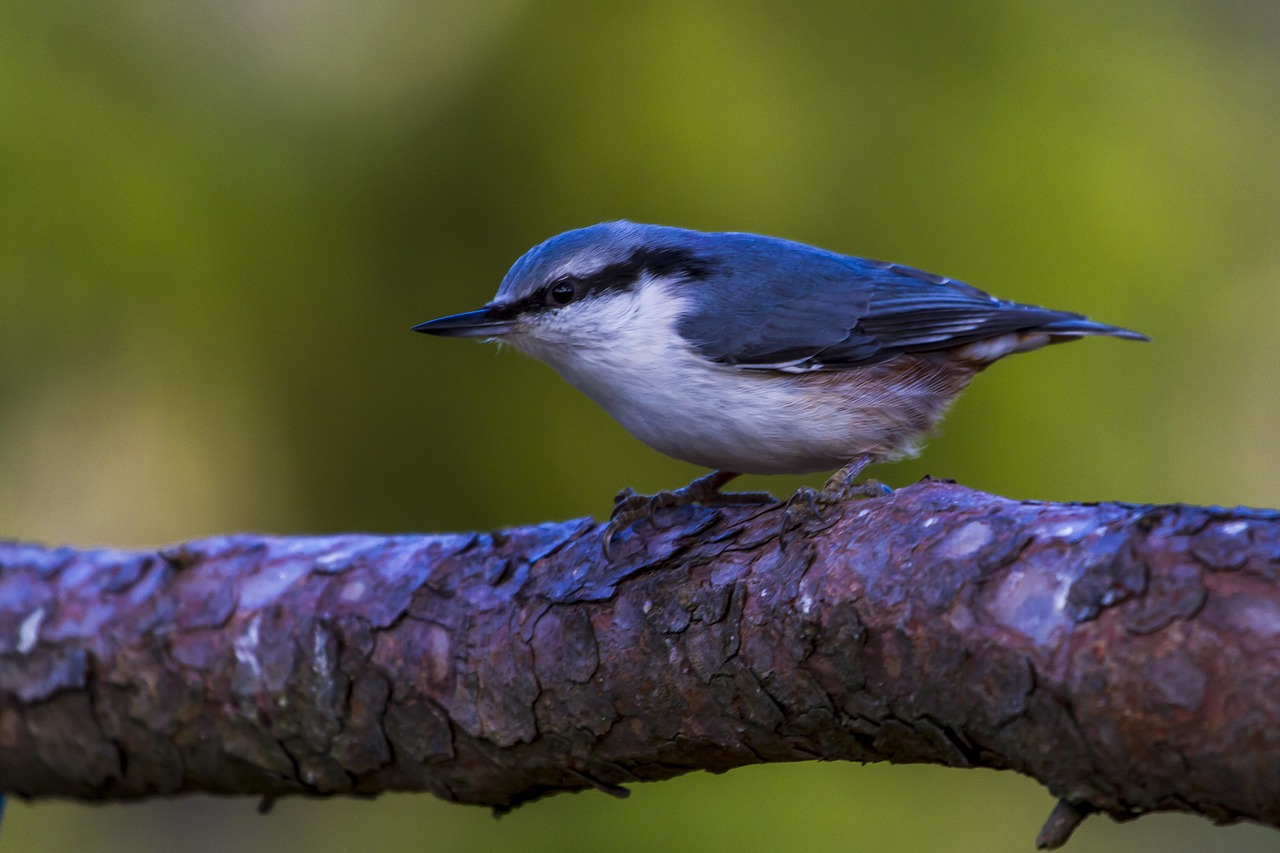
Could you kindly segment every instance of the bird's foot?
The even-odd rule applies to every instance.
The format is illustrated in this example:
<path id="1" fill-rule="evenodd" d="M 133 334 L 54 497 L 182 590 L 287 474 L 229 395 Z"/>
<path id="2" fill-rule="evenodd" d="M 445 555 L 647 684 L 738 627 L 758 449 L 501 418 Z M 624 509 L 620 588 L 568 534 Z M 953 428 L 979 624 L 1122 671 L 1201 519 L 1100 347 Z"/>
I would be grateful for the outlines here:
<path id="1" fill-rule="evenodd" d="M 800 507 L 817 520 L 822 520 L 822 510 L 848 500 L 876 498 L 886 496 L 894 492 L 891 488 L 872 478 L 861 483 L 845 487 L 833 489 L 826 486 L 820 490 L 809 487 L 800 487 L 787 501 L 788 513 Z"/>
<path id="2" fill-rule="evenodd" d="M 688 505 L 717 506 L 769 504 L 777 502 L 773 495 L 763 492 L 722 493 L 720 489 L 739 474 L 733 472 L 717 471 L 699 478 L 682 488 L 671 491 L 662 491 L 652 495 L 642 495 L 629 488 L 623 490 L 616 496 L 610 522 L 604 531 L 602 545 L 606 558 L 611 558 L 611 546 L 616 535 L 638 520 L 651 518 L 661 509 Z"/>
<path id="3" fill-rule="evenodd" d="M 848 500 L 876 498 L 892 494 L 892 489 L 876 480 L 869 479 L 860 483 L 855 482 L 856 478 L 872 459 L 864 456 L 856 459 L 830 477 L 820 490 L 802 486 L 787 500 L 782 521 L 782 531 L 788 530 L 808 517 L 820 522 L 824 519 L 822 510 Z"/>

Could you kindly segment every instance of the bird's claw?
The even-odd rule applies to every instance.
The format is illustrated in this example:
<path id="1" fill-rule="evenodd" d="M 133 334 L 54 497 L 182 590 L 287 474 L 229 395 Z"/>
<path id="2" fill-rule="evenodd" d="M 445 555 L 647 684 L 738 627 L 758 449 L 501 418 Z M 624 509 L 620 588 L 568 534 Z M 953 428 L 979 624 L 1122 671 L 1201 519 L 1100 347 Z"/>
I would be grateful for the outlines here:
<path id="1" fill-rule="evenodd" d="M 789 530 L 811 519 L 817 522 L 824 521 L 823 510 L 848 500 L 877 498 L 892 495 L 893 489 L 873 479 L 856 484 L 851 484 L 833 477 L 820 490 L 809 487 L 800 487 L 786 502 L 779 532 L 780 538 Z"/>
<path id="2" fill-rule="evenodd" d="M 758 505 L 777 503 L 772 495 L 763 492 L 723 493 L 720 488 L 738 475 L 728 472 L 716 471 L 695 480 L 685 487 L 672 491 L 663 491 L 650 496 L 638 494 L 631 488 L 625 488 L 616 495 L 610 521 L 603 533 L 602 546 L 606 559 L 612 559 L 611 546 L 615 536 L 636 521 L 653 517 L 661 509 L 695 504 L 705 506 Z"/>
<path id="3" fill-rule="evenodd" d="M 685 496 L 678 492 L 662 491 L 651 496 L 638 494 L 628 486 L 616 495 L 610 521 L 603 532 L 602 547 L 606 558 L 612 560 L 611 548 L 614 537 L 633 523 L 643 518 L 651 518 L 659 509 L 690 502 Z"/>

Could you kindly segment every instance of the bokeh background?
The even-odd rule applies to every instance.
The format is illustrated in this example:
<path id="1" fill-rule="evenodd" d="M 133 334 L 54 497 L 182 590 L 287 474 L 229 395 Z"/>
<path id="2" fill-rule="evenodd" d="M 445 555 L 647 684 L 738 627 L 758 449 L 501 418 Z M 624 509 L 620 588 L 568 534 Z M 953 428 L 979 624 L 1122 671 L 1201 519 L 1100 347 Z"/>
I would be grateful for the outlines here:
<path id="1" fill-rule="evenodd" d="M 605 513 L 621 485 L 651 490 L 686 482 L 700 471 L 648 451 L 540 364 L 490 348 L 410 334 L 413 323 L 482 304 L 526 247 L 564 229 L 618 217 L 701 228 L 766 232 L 943 272 L 1010 298 L 1075 310 L 1150 333 L 1153 344 L 1095 340 L 1012 359 L 979 378 L 922 458 L 873 472 L 895 486 L 929 473 L 1021 498 L 1280 505 L 1280 337 L 1280 6 L 1269 0 L 926 3 L 874 2 L 423 2 L 419 0 L 6 0 L 0 17 L 0 534 L 45 542 L 139 546 L 234 530 L 290 532 L 460 530 Z M 756 768 L 638 787 L 626 803 L 592 792 L 533 804 L 504 819 L 415 795 L 368 801 L 285 801 L 263 818 L 250 800 L 189 799 L 130 806 L 12 803 L 0 842 L 9 851 L 268 851 L 1027 850 L 1052 801 L 1034 782 L 1009 774 L 903 767 L 815 764 Z M 1071 842 L 1072 851 L 1271 849 L 1280 835 L 1252 826 L 1219 829 L 1189 817 L 1157 816 L 1124 825 L 1094 819 Z M 787 492 L 806 480 L 753 478 L 744 487 Z"/>

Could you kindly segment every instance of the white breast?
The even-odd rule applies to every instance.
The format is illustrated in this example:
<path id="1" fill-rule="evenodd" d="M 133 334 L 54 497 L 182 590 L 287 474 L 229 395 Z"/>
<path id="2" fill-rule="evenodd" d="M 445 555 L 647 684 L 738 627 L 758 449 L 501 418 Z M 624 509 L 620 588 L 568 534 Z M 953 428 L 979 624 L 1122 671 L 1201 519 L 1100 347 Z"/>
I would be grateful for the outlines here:
<path id="1" fill-rule="evenodd" d="M 650 447 L 679 459 L 710 468 L 745 473 L 797 473 L 835 469 L 863 452 L 886 458 L 910 449 L 913 440 L 933 426 L 951 395 L 933 405 L 942 388 L 926 377 L 911 379 L 889 394 L 884 384 L 885 371 L 873 369 L 821 375 L 800 375 L 740 369 L 708 362 L 679 337 L 675 325 L 686 305 L 677 285 L 651 280 L 629 292 L 573 306 L 508 339 L 513 346 L 547 363 Z M 918 403 L 903 408 L 902 396 Z"/>

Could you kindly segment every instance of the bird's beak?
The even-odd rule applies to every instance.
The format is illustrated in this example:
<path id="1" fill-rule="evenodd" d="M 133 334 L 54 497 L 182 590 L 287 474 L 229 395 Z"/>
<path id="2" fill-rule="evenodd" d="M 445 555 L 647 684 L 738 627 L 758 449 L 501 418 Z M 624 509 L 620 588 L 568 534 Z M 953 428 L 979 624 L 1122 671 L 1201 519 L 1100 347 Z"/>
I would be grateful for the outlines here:
<path id="1" fill-rule="evenodd" d="M 514 324 L 510 319 L 499 316 L 491 307 L 478 310 L 444 317 L 425 322 L 413 327 L 413 331 L 451 338 L 490 338 L 501 337 L 512 330 Z"/>

